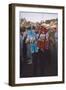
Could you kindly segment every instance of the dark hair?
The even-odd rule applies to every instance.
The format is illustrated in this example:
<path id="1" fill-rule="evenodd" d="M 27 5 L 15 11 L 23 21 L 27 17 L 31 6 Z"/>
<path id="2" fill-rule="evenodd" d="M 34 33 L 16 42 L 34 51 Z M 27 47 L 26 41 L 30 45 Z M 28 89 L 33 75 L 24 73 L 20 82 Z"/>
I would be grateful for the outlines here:
<path id="1" fill-rule="evenodd" d="M 24 27 L 20 27 L 20 32 L 24 32 L 26 28 Z"/>
<path id="2" fill-rule="evenodd" d="M 32 26 L 32 29 L 35 29 L 35 26 Z"/>
<path id="3" fill-rule="evenodd" d="M 31 29 L 30 25 L 28 28 L 27 26 L 27 30 Z"/>

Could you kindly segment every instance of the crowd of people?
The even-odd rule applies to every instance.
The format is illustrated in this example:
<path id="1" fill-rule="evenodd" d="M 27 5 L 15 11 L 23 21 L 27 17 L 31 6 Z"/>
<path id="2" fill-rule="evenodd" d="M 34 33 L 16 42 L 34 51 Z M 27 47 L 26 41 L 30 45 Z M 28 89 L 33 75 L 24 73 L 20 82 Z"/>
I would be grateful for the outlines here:
<path id="1" fill-rule="evenodd" d="M 44 25 L 40 24 L 38 25 L 34 25 L 30 24 L 27 26 L 22 25 L 24 26 L 22 27 L 20 27 L 20 72 L 21 76 L 25 76 L 23 74 L 24 70 L 23 70 L 25 66 L 23 65 L 29 64 L 27 65 L 32 64 L 32 76 L 37 76 L 52 75 L 57 75 L 57 56 L 58 40 L 58 33 L 57 26 L 56 24 L 54 28 L 52 25 L 52 28 L 49 28 Z"/>

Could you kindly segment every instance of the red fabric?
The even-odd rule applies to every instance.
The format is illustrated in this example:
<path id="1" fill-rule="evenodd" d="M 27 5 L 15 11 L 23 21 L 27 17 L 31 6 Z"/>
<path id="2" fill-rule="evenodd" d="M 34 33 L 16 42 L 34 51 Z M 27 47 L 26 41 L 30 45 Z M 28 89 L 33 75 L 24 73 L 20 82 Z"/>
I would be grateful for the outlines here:
<path id="1" fill-rule="evenodd" d="M 47 50 L 49 46 L 49 40 L 47 40 L 45 39 L 44 41 L 40 40 L 39 42 L 38 40 L 38 46 L 40 49 L 44 49 Z M 46 34 L 48 30 L 44 27 L 43 26 L 39 26 L 41 27 L 38 27 L 39 34 L 44 33 Z"/>
<path id="2" fill-rule="evenodd" d="M 40 49 L 44 49 L 44 45 L 45 45 L 44 41 L 38 41 L 38 46 Z"/>
<path id="3" fill-rule="evenodd" d="M 38 47 L 41 49 L 48 50 L 49 46 L 49 41 L 45 40 L 46 41 L 38 41 Z"/>

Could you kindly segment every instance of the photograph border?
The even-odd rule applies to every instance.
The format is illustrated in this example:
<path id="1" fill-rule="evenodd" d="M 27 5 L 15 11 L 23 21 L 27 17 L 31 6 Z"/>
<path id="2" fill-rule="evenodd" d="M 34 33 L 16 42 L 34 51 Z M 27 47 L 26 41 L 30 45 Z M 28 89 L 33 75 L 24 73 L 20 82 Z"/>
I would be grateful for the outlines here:
<path id="1" fill-rule="evenodd" d="M 47 5 L 43 5 L 29 4 L 22 4 L 12 3 L 14 4 L 9 4 L 9 85 L 12 86 L 23 86 L 28 85 L 26 86 L 31 85 L 37 85 L 50 84 L 57 84 L 64 83 L 64 6 L 57 6 Z M 62 36 L 62 81 L 47 82 L 34 83 L 20 84 L 15 84 L 15 7 L 28 7 L 41 8 L 55 9 L 62 9 L 62 31 L 63 29 Z"/>

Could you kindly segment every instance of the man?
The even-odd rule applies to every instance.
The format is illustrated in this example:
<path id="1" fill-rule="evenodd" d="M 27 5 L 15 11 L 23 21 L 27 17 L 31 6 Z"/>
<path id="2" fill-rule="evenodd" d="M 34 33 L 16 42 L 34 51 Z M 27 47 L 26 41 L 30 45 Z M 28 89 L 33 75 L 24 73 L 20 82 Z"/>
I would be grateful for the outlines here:
<path id="1" fill-rule="evenodd" d="M 23 75 L 24 63 L 25 59 L 25 55 L 23 54 L 25 54 L 24 50 L 25 52 L 24 47 L 24 42 L 25 34 L 24 36 L 25 28 L 26 27 L 21 27 L 20 30 L 20 77 L 24 76 Z"/>
<path id="2" fill-rule="evenodd" d="M 49 41 L 50 51 L 51 63 L 50 68 L 51 66 L 51 73 L 49 74 L 53 75 L 57 75 L 57 71 L 58 73 L 57 69 L 58 65 L 57 66 L 58 61 L 56 60 L 58 60 L 57 56 L 58 52 L 57 50 L 58 46 L 58 40 L 57 42 L 58 37 L 58 33 L 56 32 L 56 28 L 52 28 L 50 31 L 49 36 Z"/>

